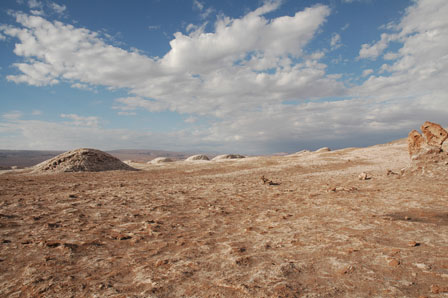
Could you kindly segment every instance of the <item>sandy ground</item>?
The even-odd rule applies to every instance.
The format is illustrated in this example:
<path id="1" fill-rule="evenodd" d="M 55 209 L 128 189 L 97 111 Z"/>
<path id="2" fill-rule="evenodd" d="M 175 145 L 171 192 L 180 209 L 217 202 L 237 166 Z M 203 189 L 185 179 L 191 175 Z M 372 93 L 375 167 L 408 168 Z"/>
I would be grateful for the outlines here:
<path id="1" fill-rule="evenodd" d="M 24 174 L 19 171 L 3 173 L 0 178 L 0 296 L 5 297 L 420 297 L 448 297 L 448 170 L 436 175 L 386 175 L 388 169 L 396 173 L 410 164 L 404 140 L 393 143 L 360 149 L 352 148 L 332 152 L 299 154 L 295 156 L 255 157 L 238 160 L 211 162 L 178 162 L 159 165 L 132 164 L 143 170 L 136 172 L 68 173 L 45 175 Z M 359 180 L 358 175 L 365 171 L 371 179 Z M 262 184 L 262 176 L 279 185 Z"/>

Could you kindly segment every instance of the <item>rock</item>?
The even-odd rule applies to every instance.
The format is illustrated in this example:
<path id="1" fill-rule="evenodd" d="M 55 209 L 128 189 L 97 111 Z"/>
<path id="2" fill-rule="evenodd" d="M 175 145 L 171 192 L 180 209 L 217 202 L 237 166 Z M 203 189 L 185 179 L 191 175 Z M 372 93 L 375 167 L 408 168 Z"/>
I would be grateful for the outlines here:
<path id="1" fill-rule="evenodd" d="M 400 265 L 400 261 L 396 259 L 391 259 L 390 261 L 389 259 L 388 265 L 392 267 L 396 267 Z"/>
<path id="2" fill-rule="evenodd" d="M 423 137 L 418 131 L 414 130 L 412 130 L 408 135 L 408 140 L 407 138 L 408 144 L 408 150 L 411 157 L 417 155 L 422 149 L 425 143 L 425 141 Z"/>
<path id="3" fill-rule="evenodd" d="M 368 176 L 368 174 L 364 172 L 363 171 L 360 175 L 359 173 L 358 179 L 361 180 L 366 180 L 370 179 Z"/>
<path id="4" fill-rule="evenodd" d="M 331 151 L 331 149 L 327 147 L 323 147 L 315 151 L 316 153 L 327 152 Z"/>
<path id="5" fill-rule="evenodd" d="M 187 158 L 186 161 L 196 161 L 203 160 L 207 161 L 210 159 L 205 155 L 200 154 L 198 155 L 194 155 Z"/>
<path id="6" fill-rule="evenodd" d="M 408 246 L 411 247 L 415 247 L 420 246 L 420 243 L 419 243 L 415 241 L 410 241 L 409 243 L 408 241 Z"/>
<path id="7" fill-rule="evenodd" d="M 219 155 L 213 158 L 212 160 L 216 161 L 217 160 L 235 159 L 240 159 L 245 158 L 245 156 L 237 154 L 225 154 L 223 155 Z"/>
<path id="8" fill-rule="evenodd" d="M 158 164 L 163 163 L 172 162 L 174 161 L 170 158 L 164 157 L 159 157 L 157 158 L 156 158 L 148 162 L 148 163 L 153 164 Z"/>
<path id="9" fill-rule="evenodd" d="M 433 285 L 435 284 L 431 285 L 430 289 L 432 294 L 447 293 L 448 291 L 448 287 L 442 287 L 438 285 Z"/>
<path id="10" fill-rule="evenodd" d="M 48 173 L 71 172 L 95 172 L 115 170 L 128 170 L 135 171 L 137 170 L 124 163 L 117 158 L 109 154 L 95 149 L 81 148 L 63 153 L 53 158 L 43 162 L 33 167 L 33 173 Z"/>
<path id="11" fill-rule="evenodd" d="M 411 131 L 408 136 L 407 143 L 408 141 L 408 149 L 412 163 L 406 170 L 406 174 L 411 174 L 434 175 L 434 170 L 438 172 L 440 171 L 445 172 L 448 164 L 448 132 L 439 125 L 428 121 L 427 121 L 421 126 L 422 134 L 415 130 Z"/>
<path id="12" fill-rule="evenodd" d="M 442 143 L 441 148 L 443 152 L 448 152 L 448 139 L 446 140 Z"/>
<path id="13" fill-rule="evenodd" d="M 431 146 L 435 146 L 436 147 L 441 148 L 442 144 L 448 137 L 448 133 L 441 125 L 427 121 L 421 126 L 421 130 L 426 143 Z"/>

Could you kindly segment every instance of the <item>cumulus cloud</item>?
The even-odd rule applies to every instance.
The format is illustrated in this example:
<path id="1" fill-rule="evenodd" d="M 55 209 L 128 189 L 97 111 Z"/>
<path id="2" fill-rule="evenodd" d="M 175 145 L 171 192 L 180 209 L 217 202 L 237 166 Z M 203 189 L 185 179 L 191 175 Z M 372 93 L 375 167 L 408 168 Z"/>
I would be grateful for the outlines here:
<path id="1" fill-rule="evenodd" d="M 386 76 L 371 76 L 358 91 L 362 91 L 363 94 L 380 91 L 380 94 L 386 94 L 390 96 L 405 96 L 419 98 L 428 94 L 435 94 L 431 102 L 437 102 L 439 96 L 444 97 L 448 94 L 448 87 L 445 83 L 448 77 L 448 55 L 448 19 L 444 16 L 448 15 L 448 2 L 441 0 L 422 0 L 408 8 L 402 20 L 397 26 L 396 40 L 404 45 L 390 58 L 394 58 L 394 63 L 383 66 L 383 70 L 391 73 Z M 447 104 L 442 104 L 441 109 L 448 108 Z"/>

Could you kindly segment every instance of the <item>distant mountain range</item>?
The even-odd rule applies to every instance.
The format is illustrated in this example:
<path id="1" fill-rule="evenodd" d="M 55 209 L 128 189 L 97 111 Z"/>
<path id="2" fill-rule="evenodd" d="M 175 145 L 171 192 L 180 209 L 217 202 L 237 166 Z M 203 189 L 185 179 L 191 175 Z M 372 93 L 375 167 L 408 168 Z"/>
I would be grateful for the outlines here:
<path id="1" fill-rule="evenodd" d="M 13 165 L 19 168 L 30 167 L 49 159 L 64 152 L 65 151 L 50 151 L 28 150 L 0 150 L 0 169 L 10 169 Z M 191 153 L 156 150 L 145 150 L 124 149 L 120 150 L 105 151 L 121 160 L 130 160 L 138 162 L 146 162 L 161 156 L 168 157 L 179 160 L 184 159 L 193 154 Z"/>

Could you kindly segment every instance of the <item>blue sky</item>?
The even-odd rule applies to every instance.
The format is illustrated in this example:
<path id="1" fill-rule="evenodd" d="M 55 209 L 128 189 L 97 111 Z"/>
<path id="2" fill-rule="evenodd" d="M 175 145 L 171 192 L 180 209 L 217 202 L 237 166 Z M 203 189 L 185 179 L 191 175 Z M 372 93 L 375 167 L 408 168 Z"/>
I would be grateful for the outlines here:
<path id="1" fill-rule="evenodd" d="M 444 0 L 335 0 L 207 1 L 203 0 L 123 1 L 99 1 L 3 0 L 0 5 L 0 149 L 44 149 L 65 150 L 81 147 L 92 147 L 104 150 L 117 149 L 161 149 L 181 151 L 209 151 L 225 153 L 267 154 L 278 152 L 290 152 L 327 146 L 334 148 L 374 145 L 402 137 L 428 120 L 448 126 L 448 19 L 448 2 Z"/>

